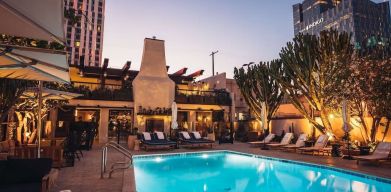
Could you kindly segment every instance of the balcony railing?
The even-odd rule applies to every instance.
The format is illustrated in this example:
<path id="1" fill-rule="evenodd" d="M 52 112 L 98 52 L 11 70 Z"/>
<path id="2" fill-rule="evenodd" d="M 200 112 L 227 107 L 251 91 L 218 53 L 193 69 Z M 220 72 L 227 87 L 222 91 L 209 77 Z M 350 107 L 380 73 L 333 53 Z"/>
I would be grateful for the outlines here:
<path id="1" fill-rule="evenodd" d="M 78 99 L 99 100 L 120 101 L 133 101 L 133 95 L 132 88 L 130 87 L 123 87 L 119 85 L 110 84 L 106 84 L 102 89 L 101 84 L 97 83 L 72 82 L 74 88 L 73 92 L 83 94 L 83 96 L 76 98 Z"/>
<path id="2" fill-rule="evenodd" d="M 175 100 L 177 103 L 186 104 L 198 104 L 217 105 L 221 105 L 230 106 L 231 104 L 231 99 L 229 93 L 224 90 L 208 91 L 189 90 L 177 89 L 176 92 Z"/>

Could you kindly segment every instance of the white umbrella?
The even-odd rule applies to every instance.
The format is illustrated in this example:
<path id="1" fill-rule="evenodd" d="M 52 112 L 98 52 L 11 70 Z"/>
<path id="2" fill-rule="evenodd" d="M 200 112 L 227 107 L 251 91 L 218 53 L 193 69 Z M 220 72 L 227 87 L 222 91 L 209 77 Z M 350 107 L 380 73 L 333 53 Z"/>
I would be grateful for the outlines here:
<path id="1" fill-rule="evenodd" d="M 31 48 L 14 48 L 9 52 L 4 48 L 0 48 L 0 53 L 3 52 L 0 56 L 0 78 L 20 79 L 41 81 L 45 81 L 65 83 L 69 83 L 69 76 L 67 60 L 67 56 L 64 52 L 54 51 L 48 52 L 41 49 Z"/>
<path id="2" fill-rule="evenodd" d="M 177 113 L 178 111 L 176 102 L 173 102 L 171 108 L 172 111 L 171 124 L 172 129 L 176 129 L 178 128 L 177 117 Z"/>
<path id="3" fill-rule="evenodd" d="M 84 95 L 80 94 L 68 92 L 56 90 L 45 88 L 43 88 L 42 91 L 42 99 L 49 100 L 69 100 L 78 97 L 82 96 Z M 36 97 L 36 93 L 40 91 L 39 90 L 37 87 L 31 87 L 24 91 L 21 97 L 22 98 L 34 98 Z"/>
<path id="4" fill-rule="evenodd" d="M 56 41 L 63 44 L 65 38 L 64 25 L 64 0 L 0 0 L 0 34 L 4 34 L 21 37 L 50 41 Z"/>
<path id="5" fill-rule="evenodd" d="M 266 104 L 267 103 L 263 102 L 261 104 L 262 111 L 261 109 L 261 118 L 262 124 L 262 128 L 265 132 L 267 129 L 267 115 Z"/>
<path id="6" fill-rule="evenodd" d="M 64 15 L 64 0 L 0 0 L 0 33 L 14 36 L 23 37 L 41 40 L 56 41 L 61 44 L 65 44 Z M 40 49 L 14 47 L 11 51 L 0 47 L 0 78 L 35 80 L 39 81 L 38 94 L 38 111 L 41 111 L 42 99 L 42 81 L 54 81 L 64 83 L 69 82 L 69 78 L 67 60 L 65 54 L 58 54 L 51 51 L 44 51 Z M 38 113 L 38 159 L 40 156 L 41 118 L 41 113 Z M 0 45 L 4 47 L 9 45 Z"/>

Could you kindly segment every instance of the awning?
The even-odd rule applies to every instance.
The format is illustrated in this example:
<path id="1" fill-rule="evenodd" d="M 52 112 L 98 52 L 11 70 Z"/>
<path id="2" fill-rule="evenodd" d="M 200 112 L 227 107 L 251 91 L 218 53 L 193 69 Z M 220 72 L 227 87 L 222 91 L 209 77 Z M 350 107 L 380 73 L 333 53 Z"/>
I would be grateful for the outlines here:
<path id="1" fill-rule="evenodd" d="M 64 9 L 63 0 L 0 0 L 0 34 L 4 34 L 35 39 L 51 41 L 56 41 L 63 44 L 65 40 L 64 23 Z"/>
<path id="2" fill-rule="evenodd" d="M 42 91 L 42 99 L 57 100 L 69 100 L 77 97 L 84 96 L 81 94 L 73 93 L 69 92 L 61 91 L 45 88 L 43 88 Z M 33 88 L 29 88 L 22 94 L 21 98 L 36 98 L 36 96 L 39 90 L 38 87 L 31 87 Z"/>
<path id="3" fill-rule="evenodd" d="M 57 52 L 43 52 L 39 49 L 28 48 L 22 49 L 14 49 L 10 52 L 6 52 L 5 49 L 0 47 L 0 78 L 23 79 L 27 80 L 46 81 L 52 81 L 62 83 L 69 83 L 69 76 L 68 69 L 67 58 L 65 53 Z"/>

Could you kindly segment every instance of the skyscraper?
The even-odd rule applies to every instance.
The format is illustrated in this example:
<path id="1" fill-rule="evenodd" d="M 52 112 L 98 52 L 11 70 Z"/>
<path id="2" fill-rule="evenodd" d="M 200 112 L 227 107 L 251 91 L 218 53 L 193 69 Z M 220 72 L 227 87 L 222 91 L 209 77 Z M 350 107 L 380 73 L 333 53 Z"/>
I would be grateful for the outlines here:
<path id="1" fill-rule="evenodd" d="M 80 58 L 84 55 L 84 66 L 100 66 L 102 62 L 103 37 L 105 5 L 105 0 L 64 0 L 65 14 L 68 15 L 65 25 L 66 37 L 67 40 L 69 55 L 68 61 L 69 65 L 80 65 Z"/>
<path id="2" fill-rule="evenodd" d="M 352 33 L 352 39 L 354 43 L 358 42 L 360 43 L 367 37 L 374 35 L 389 38 L 390 36 L 390 11 L 389 2 L 376 3 L 370 0 L 305 0 L 301 3 L 293 5 L 294 31 L 295 35 L 299 33 L 305 33 L 317 35 L 323 30 L 331 29 L 332 28 L 341 31 Z"/>

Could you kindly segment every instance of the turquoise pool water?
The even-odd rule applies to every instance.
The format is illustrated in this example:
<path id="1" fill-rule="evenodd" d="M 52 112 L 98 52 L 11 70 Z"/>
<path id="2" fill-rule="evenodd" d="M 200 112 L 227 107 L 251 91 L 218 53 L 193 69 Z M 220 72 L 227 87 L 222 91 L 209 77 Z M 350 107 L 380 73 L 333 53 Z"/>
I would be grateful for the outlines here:
<path id="1" fill-rule="evenodd" d="M 321 192 L 326 191 L 367 192 L 391 192 L 391 183 L 389 180 L 341 170 L 337 169 L 291 161 L 275 159 L 227 151 L 214 152 L 188 153 L 169 155 L 135 156 L 134 161 L 134 166 L 137 192 L 201 192 L 205 191 L 216 192 L 255 192 L 259 191 L 272 192 L 279 192 L 290 191 L 294 192 L 307 191 Z"/>

